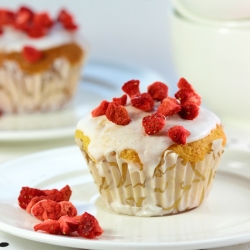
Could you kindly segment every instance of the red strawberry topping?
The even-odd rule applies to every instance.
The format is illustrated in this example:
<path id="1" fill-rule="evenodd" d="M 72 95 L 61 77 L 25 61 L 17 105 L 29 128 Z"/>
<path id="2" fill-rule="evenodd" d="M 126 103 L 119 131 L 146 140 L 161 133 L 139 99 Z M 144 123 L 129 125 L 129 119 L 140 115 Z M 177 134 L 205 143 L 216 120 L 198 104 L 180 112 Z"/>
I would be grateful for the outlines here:
<path id="1" fill-rule="evenodd" d="M 36 13 L 30 8 L 25 6 L 21 6 L 18 10 L 14 12 L 6 9 L 0 8 L 0 23 L 1 35 L 3 32 L 3 26 L 10 25 L 16 29 L 25 33 L 32 38 L 40 38 L 46 35 L 54 24 L 54 22 L 51 17 L 47 12 L 40 12 Z M 57 21 L 60 22 L 63 28 L 69 31 L 75 31 L 78 27 L 75 22 L 73 16 L 66 11 L 67 10 L 62 10 L 57 17 Z"/>
<path id="2" fill-rule="evenodd" d="M 177 86 L 179 87 L 179 91 L 175 94 L 175 97 L 179 100 L 181 104 L 184 104 L 186 102 L 191 102 L 196 103 L 199 107 L 201 103 L 201 98 L 196 92 L 193 88 L 191 84 L 188 83 L 186 79 L 182 78 L 181 78 L 178 83 Z"/>
<path id="3" fill-rule="evenodd" d="M 74 31 L 78 29 L 78 28 L 77 24 L 73 23 L 63 23 L 64 28 L 69 31 Z"/>
<path id="4" fill-rule="evenodd" d="M 59 12 L 57 20 L 62 23 L 69 23 L 73 22 L 73 17 L 67 10 L 63 9 Z"/>
<path id="5" fill-rule="evenodd" d="M 198 105 L 202 104 L 201 103 L 201 99 L 199 95 L 195 92 L 188 90 L 180 90 L 175 93 L 175 97 L 179 100 L 181 104 L 183 104 L 188 101 L 196 103 Z"/>
<path id="6" fill-rule="evenodd" d="M 34 230 L 37 231 L 42 231 L 46 232 L 50 234 L 54 234 L 56 235 L 61 234 L 61 230 L 60 223 L 58 220 L 54 220 L 48 219 L 44 221 L 43 222 L 38 224 L 34 226 Z"/>
<path id="7" fill-rule="evenodd" d="M 77 231 L 79 224 L 78 220 L 75 218 L 67 216 L 61 216 L 58 221 L 60 224 L 60 232 L 64 235 L 69 235 L 73 232 Z"/>
<path id="8" fill-rule="evenodd" d="M 59 192 L 61 193 L 63 197 L 62 201 L 69 201 L 70 198 L 72 194 L 72 191 L 70 187 L 68 186 L 70 185 L 66 185 L 66 186 L 62 188 Z"/>
<path id="9" fill-rule="evenodd" d="M 125 125 L 129 124 L 131 120 L 129 116 L 128 112 L 124 106 L 120 105 L 119 106 L 112 102 L 108 105 L 108 107 L 106 111 L 106 115 L 107 119 L 114 123 L 118 125 Z"/>
<path id="10" fill-rule="evenodd" d="M 79 216 L 71 217 L 66 216 L 62 216 L 57 220 L 48 219 L 34 226 L 34 230 L 37 231 L 42 231 L 46 232 L 50 234 L 63 235 L 69 235 L 74 232 L 76 232 L 81 236 L 85 238 L 92 239 L 96 237 L 102 235 L 103 231 L 95 217 L 90 214 L 86 212 L 85 213 Z"/>
<path id="11" fill-rule="evenodd" d="M 77 210 L 73 204 L 71 202 L 67 201 L 61 201 L 63 202 L 59 202 L 59 203 L 61 207 L 61 209 L 60 216 L 64 216 L 65 215 L 71 217 L 73 217 L 77 215 Z"/>
<path id="12" fill-rule="evenodd" d="M 40 24 L 38 24 L 30 26 L 27 30 L 27 35 L 32 38 L 37 39 L 38 39 L 46 35 L 47 33 L 47 28 Z"/>
<path id="13" fill-rule="evenodd" d="M 133 96 L 131 100 L 131 105 L 134 107 L 143 111 L 149 111 L 153 110 L 154 106 L 154 101 L 149 93 L 143 93 L 136 96 Z"/>
<path id="14" fill-rule="evenodd" d="M 50 200 L 42 200 L 38 202 L 31 208 L 31 214 L 38 219 L 43 221 L 44 220 L 49 219 L 56 220 L 60 218 L 61 212 L 61 208 L 60 204 L 54 201 Z"/>
<path id="15" fill-rule="evenodd" d="M 27 187 L 22 187 L 22 188 L 19 195 L 18 199 L 19 205 L 21 208 L 26 209 L 26 208 L 33 197 L 37 196 L 41 196 L 45 195 L 44 191 L 39 189 Z"/>
<path id="16" fill-rule="evenodd" d="M 34 12 L 29 8 L 25 6 L 21 6 L 17 12 L 15 16 L 15 20 L 14 25 L 15 28 L 20 30 L 27 31 L 30 27 L 34 14 Z"/>
<path id="17" fill-rule="evenodd" d="M 42 190 L 34 188 L 26 187 L 22 187 L 20 194 L 18 198 L 19 204 L 20 207 L 27 210 L 29 213 L 30 211 L 32 206 L 39 201 L 43 199 L 49 199 L 57 202 L 64 201 L 68 201 L 70 197 L 72 192 L 69 186 L 67 185 L 59 191 L 57 189 L 47 190 Z"/>
<path id="18" fill-rule="evenodd" d="M 54 201 L 60 202 L 61 201 L 69 201 L 70 197 L 72 193 L 72 192 L 69 186 L 67 185 L 64 187 L 59 191 L 58 189 L 44 190 L 43 190 L 46 195 L 48 196 L 52 196 L 54 197 Z"/>
<path id="19" fill-rule="evenodd" d="M 67 11 L 63 9 L 64 10 L 61 10 L 58 16 L 57 20 L 62 23 L 62 24 L 66 30 L 68 30 L 73 31 L 77 29 L 78 27 L 75 23 L 72 15 L 67 12 Z"/>
<path id="20" fill-rule="evenodd" d="M 142 127 L 143 125 L 146 134 L 151 135 L 158 133 L 161 129 L 162 130 L 165 125 L 166 121 L 165 116 L 160 113 L 155 113 L 150 115 L 149 115 L 143 118 L 142 123 Z"/>
<path id="21" fill-rule="evenodd" d="M 123 95 L 119 98 L 113 98 L 113 102 L 119 106 L 120 105 L 125 106 L 127 102 L 127 95 L 125 94 Z"/>
<path id="22" fill-rule="evenodd" d="M 185 145 L 186 143 L 186 139 L 190 134 L 191 133 L 182 126 L 173 126 L 175 127 L 172 127 L 168 130 L 167 134 L 172 140 L 174 142 L 178 144 Z"/>
<path id="23" fill-rule="evenodd" d="M 31 210 L 33 206 L 37 203 L 42 200 L 49 200 L 56 201 L 56 196 L 50 195 L 52 196 L 48 196 L 47 195 L 43 196 L 37 196 L 33 197 L 29 203 L 26 208 L 26 211 L 29 213 L 31 213 Z"/>
<path id="24" fill-rule="evenodd" d="M 96 236 L 100 236 L 103 232 L 103 231 L 95 217 L 90 214 L 86 212 L 80 217 L 80 222 L 77 231 L 80 236 L 91 239 L 95 238 Z"/>
<path id="25" fill-rule="evenodd" d="M 33 47 L 29 46 L 25 46 L 22 51 L 22 54 L 24 58 L 27 62 L 32 63 L 36 62 L 41 59 L 42 55 L 42 52 Z"/>
<path id="26" fill-rule="evenodd" d="M 177 82 L 177 87 L 180 89 L 185 90 L 194 91 L 194 90 L 191 84 L 189 83 L 188 82 L 185 78 L 180 78 L 178 84 Z"/>
<path id="27" fill-rule="evenodd" d="M 171 97 L 168 97 L 164 99 L 160 105 L 157 110 L 157 113 L 160 113 L 164 115 L 165 116 L 171 116 L 177 113 L 181 110 L 181 106 L 180 105 L 176 99 Z"/>
<path id="28" fill-rule="evenodd" d="M 93 110 L 92 111 L 91 113 L 92 117 L 97 117 L 103 115 L 107 114 L 106 113 L 106 111 L 109 105 L 109 102 L 105 100 L 103 100 L 98 107 Z"/>
<path id="29" fill-rule="evenodd" d="M 0 9 L 0 26 L 8 25 L 13 24 L 13 23 L 15 19 L 15 13 L 6 9 Z"/>
<path id="30" fill-rule="evenodd" d="M 122 90 L 130 97 L 131 105 L 136 108 L 146 112 L 153 111 L 155 107 L 157 107 L 157 112 L 143 118 L 142 124 L 146 134 L 151 135 L 159 132 L 165 126 L 166 118 L 177 114 L 183 119 L 192 120 L 198 116 L 199 112 L 199 106 L 201 103 L 201 98 L 195 91 L 191 84 L 189 84 L 185 78 L 181 78 L 178 83 L 179 90 L 175 95 L 176 98 L 168 97 L 168 86 L 161 82 L 157 81 L 148 86 L 148 93 L 140 93 L 139 85 L 141 81 L 137 80 L 132 80 L 128 81 L 122 86 Z M 111 103 L 104 101 L 95 109 L 91 112 L 93 117 L 106 114 L 107 119 L 118 125 L 126 125 L 130 123 L 131 119 L 126 108 L 127 96 L 123 95 L 122 97 L 113 99 Z M 155 106 L 155 101 L 159 103 Z M 180 140 L 180 144 L 185 141 Z M 131 116 L 133 120 L 133 115 L 131 115 Z"/>
<path id="31" fill-rule="evenodd" d="M 45 12 L 40 12 L 42 13 L 35 13 L 33 19 L 33 25 L 37 27 L 40 26 L 47 28 L 48 28 L 52 27 L 53 23 L 53 21 L 50 17 L 49 14 Z"/>
<path id="32" fill-rule="evenodd" d="M 140 81 L 138 80 L 131 80 L 127 82 L 122 86 L 122 90 L 131 98 L 133 98 L 135 96 L 140 95 L 139 84 L 140 86 Z"/>
<path id="33" fill-rule="evenodd" d="M 181 111 L 179 113 L 180 117 L 184 119 L 191 120 L 195 119 L 198 115 L 199 113 L 199 106 L 196 104 L 192 102 L 187 102 L 189 101 L 185 102 L 182 106 L 181 104 Z"/>
<path id="34" fill-rule="evenodd" d="M 154 99 L 152 100 L 161 101 L 168 96 L 168 86 L 165 84 L 161 82 L 158 81 L 148 86 L 148 92 L 151 96 Z"/>
<path id="35" fill-rule="evenodd" d="M 60 190 L 55 189 L 49 190 L 42 190 L 34 188 L 26 187 L 22 187 L 18 199 L 20 207 L 25 209 L 42 222 L 34 226 L 34 231 L 41 231 L 46 232 L 50 234 L 61 235 L 69 235 L 74 232 L 77 232 L 80 236 L 91 239 L 101 235 L 103 231 L 95 217 L 85 212 L 85 213 L 81 215 L 77 215 L 77 210 L 71 202 L 67 201 L 56 202 L 55 200 L 61 195 L 65 200 L 69 200 L 72 192 L 69 186 L 67 185 Z"/>

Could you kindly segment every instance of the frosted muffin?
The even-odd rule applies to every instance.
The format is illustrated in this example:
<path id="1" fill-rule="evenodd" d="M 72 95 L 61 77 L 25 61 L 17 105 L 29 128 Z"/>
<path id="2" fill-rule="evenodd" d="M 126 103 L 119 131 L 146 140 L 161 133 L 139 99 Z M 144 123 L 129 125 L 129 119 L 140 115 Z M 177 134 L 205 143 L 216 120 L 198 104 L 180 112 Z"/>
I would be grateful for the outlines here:
<path id="1" fill-rule="evenodd" d="M 208 197 L 226 142 L 226 138 L 219 118 L 207 109 L 200 107 L 201 98 L 183 77 L 178 83 L 179 91 L 175 94 L 175 98 L 167 96 L 168 88 L 165 84 L 158 82 L 154 83 L 148 87 L 148 92 L 140 94 L 139 81 L 132 80 L 124 84 L 122 88 L 126 94 L 119 98 L 114 98 L 112 102 L 104 101 L 87 116 L 79 121 L 75 135 L 76 142 L 82 152 L 102 198 L 105 204 L 109 209 L 118 213 L 141 216 L 156 216 L 184 212 L 199 206 Z"/>
<path id="2" fill-rule="evenodd" d="M 86 47 L 79 37 L 74 19 L 66 10 L 61 10 L 55 20 L 51 18 L 49 14 L 45 12 L 36 12 L 26 7 L 20 7 L 16 12 L 4 9 L 0 9 L 0 101 L 0 110 L 4 113 L 17 113 L 58 110 L 71 100 L 75 93 L 83 64 L 86 59 Z"/>

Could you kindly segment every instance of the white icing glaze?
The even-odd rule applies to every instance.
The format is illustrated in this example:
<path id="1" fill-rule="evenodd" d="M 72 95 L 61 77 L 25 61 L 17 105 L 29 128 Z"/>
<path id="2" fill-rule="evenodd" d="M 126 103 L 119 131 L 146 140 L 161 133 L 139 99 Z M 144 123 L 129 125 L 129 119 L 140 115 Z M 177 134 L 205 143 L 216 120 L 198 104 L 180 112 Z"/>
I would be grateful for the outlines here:
<path id="1" fill-rule="evenodd" d="M 78 41 L 79 39 L 75 32 L 70 32 L 64 29 L 59 25 L 55 25 L 55 26 L 51 28 L 51 29 L 46 36 L 39 38 L 31 38 L 24 33 L 16 30 L 10 27 L 5 27 L 4 29 L 4 33 L 1 35 L 0 40 L 0 51 L 9 52 L 20 52 L 24 46 L 32 46 L 40 50 L 51 48 L 75 41 Z"/>
<path id="2" fill-rule="evenodd" d="M 109 152 L 114 151 L 118 153 L 125 149 L 132 149 L 137 152 L 144 167 L 155 167 L 159 161 L 162 154 L 173 142 L 167 135 L 168 129 L 173 126 L 178 125 L 182 126 L 190 132 L 190 135 L 187 139 L 187 143 L 198 140 L 208 135 L 212 129 L 216 128 L 216 124 L 220 124 L 219 118 L 213 113 L 201 106 L 199 114 L 194 120 L 186 120 L 182 119 L 177 115 L 171 116 L 166 118 L 166 125 L 159 133 L 150 136 L 145 134 L 144 129 L 142 126 L 142 119 L 150 113 L 141 111 L 129 105 L 125 106 L 128 111 L 131 121 L 128 125 L 124 126 L 117 125 L 107 120 L 105 115 L 93 118 L 91 115 L 81 119 L 77 125 L 77 129 L 81 131 L 90 138 L 90 143 L 88 147 L 88 151 L 97 161 L 101 160 L 103 156 L 106 156 Z"/>

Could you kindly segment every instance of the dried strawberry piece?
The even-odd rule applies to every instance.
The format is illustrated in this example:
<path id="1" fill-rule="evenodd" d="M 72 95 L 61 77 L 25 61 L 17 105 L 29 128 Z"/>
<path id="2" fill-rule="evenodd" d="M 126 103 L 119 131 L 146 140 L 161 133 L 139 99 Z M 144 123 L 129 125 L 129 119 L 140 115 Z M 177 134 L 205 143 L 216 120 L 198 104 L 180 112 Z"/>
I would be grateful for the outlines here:
<path id="1" fill-rule="evenodd" d="M 119 106 L 120 105 L 125 106 L 127 101 L 127 95 L 125 94 L 123 95 L 119 98 L 113 98 L 113 102 Z"/>
<path id="2" fill-rule="evenodd" d="M 177 113 L 181 110 L 181 106 L 180 105 L 176 99 L 171 97 L 168 97 L 164 99 L 160 105 L 157 110 L 157 113 L 160 113 L 164 115 L 165 116 L 171 116 Z"/>
<path id="3" fill-rule="evenodd" d="M 70 217 L 73 217 L 77 215 L 77 210 L 73 204 L 71 202 L 67 201 L 61 201 L 63 202 L 59 202 L 59 203 L 61 207 L 61 212 L 60 216 L 66 216 L 66 215 Z"/>
<path id="4" fill-rule="evenodd" d="M 183 104 L 188 101 L 191 102 L 193 102 L 197 104 L 198 105 L 202 104 L 201 103 L 201 98 L 196 92 L 188 90 L 180 90 L 175 93 L 176 100 L 177 99 L 179 100 L 181 104 Z"/>
<path id="5" fill-rule="evenodd" d="M 42 56 L 42 52 L 33 47 L 29 46 L 24 46 L 22 51 L 22 55 L 26 61 L 32 63 L 36 62 L 40 60 Z"/>
<path id="6" fill-rule="evenodd" d="M 10 11 L 6 9 L 0 9 L 0 26 L 8 25 L 13 24 L 14 20 L 15 20 L 15 16 L 14 12 Z"/>
<path id="7" fill-rule="evenodd" d="M 58 189 L 46 190 L 42 190 L 44 193 L 44 195 L 40 196 L 36 196 L 32 198 L 28 205 L 27 204 L 26 211 L 29 213 L 31 213 L 31 208 L 38 202 L 42 200 L 50 200 L 58 202 L 67 201 L 69 201 L 70 197 L 71 197 L 72 191 L 68 185 L 67 185 L 64 187 L 59 191 Z"/>
<path id="8" fill-rule="evenodd" d="M 131 98 L 133 98 L 135 96 L 140 95 L 139 84 L 140 86 L 140 81 L 138 80 L 131 80 L 127 82 L 122 86 L 122 90 Z"/>
<path id="9" fill-rule="evenodd" d="M 143 111 L 149 111 L 153 110 L 154 106 L 154 101 L 149 93 L 143 93 L 136 96 L 133 96 L 131 100 L 131 105 L 134 107 Z"/>
<path id="10" fill-rule="evenodd" d="M 14 27 L 21 30 L 25 31 L 29 28 L 34 15 L 34 12 L 29 8 L 25 6 L 21 6 L 23 7 L 20 7 L 15 16 L 15 18 Z"/>
<path id="11" fill-rule="evenodd" d="M 81 214 L 79 225 L 77 231 L 79 235 L 85 238 L 92 239 L 96 237 L 96 236 L 100 236 L 103 232 L 103 230 L 100 226 L 96 218 L 90 214 L 86 212 L 82 215 Z"/>
<path id="12" fill-rule="evenodd" d="M 161 101 L 168 96 L 168 86 L 165 84 L 161 82 L 158 81 L 148 86 L 148 92 L 151 96 L 154 99 L 152 100 Z"/>
<path id="13" fill-rule="evenodd" d="M 70 185 L 67 185 L 60 190 L 61 195 L 62 193 L 63 199 L 62 201 L 69 201 L 70 197 L 71 197 L 72 191 L 70 187 L 68 186 Z"/>
<path id="14" fill-rule="evenodd" d="M 59 22 L 64 23 L 69 23 L 73 22 L 73 17 L 69 12 L 64 9 L 62 9 L 59 13 L 57 19 Z"/>
<path id="15" fill-rule="evenodd" d="M 143 118 L 142 121 L 142 125 L 144 128 L 146 134 L 151 135 L 158 133 L 161 129 L 162 130 L 165 125 L 166 121 L 165 116 L 160 113 L 155 113 L 150 115 L 149 115 Z"/>
<path id="16" fill-rule="evenodd" d="M 28 28 L 27 29 L 27 35 L 32 38 L 37 39 L 43 37 L 47 34 L 47 28 L 43 26 L 40 24 L 35 24 L 37 25 L 33 25 Z"/>
<path id="17" fill-rule="evenodd" d="M 54 198 L 53 200 L 57 202 L 63 201 L 64 199 L 63 194 L 57 189 L 52 189 L 50 190 L 43 190 L 47 196 L 53 196 Z"/>
<path id="18" fill-rule="evenodd" d="M 181 109 L 179 113 L 180 117 L 187 120 L 192 120 L 196 118 L 198 116 L 199 112 L 199 106 L 196 104 L 192 102 L 187 102 L 189 101 L 185 102 L 182 106 L 181 104 Z"/>
<path id="19" fill-rule="evenodd" d="M 186 139 L 190 134 L 191 133 L 182 126 L 173 126 L 175 127 L 172 127 L 168 130 L 167 134 L 172 140 L 174 142 L 178 144 L 185 145 L 186 143 Z"/>
<path id="20" fill-rule="evenodd" d="M 53 21 L 47 12 L 42 12 L 40 13 L 35 13 L 32 21 L 34 26 L 38 27 L 40 25 L 46 28 L 51 28 L 53 24 Z"/>
<path id="21" fill-rule="evenodd" d="M 31 200 L 33 198 L 37 196 L 43 196 L 45 195 L 44 191 L 39 189 L 27 187 L 26 185 L 26 187 L 22 187 L 22 188 L 19 195 L 18 199 L 19 205 L 21 208 L 26 209 L 26 208 Z"/>
<path id="22" fill-rule="evenodd" d="M 60 190 L 56 189 L 47 190 L 44 190 L 45 194 L 49 196 L 53 196 L 54 198 L 53 200 L 58 202 L 65 201 L 69 201 L 70 197 L 71 197 L 72 191 L 68 185 L 67 185 Z"/>
<path id="23" fill-rule="evenodd" d="M 44 220 L 48 219 L 57 220 L 59 217 L 60 219 L 61 212 L 61 208 L 60 204 L 54 201 L 50 200 L 42 200 L 38 202 L 31 208 L 31 214 L 38 219 L 43 221 Z"/>
<path id="24" fill-rule="evenodd" d="M 67 30 L 70 31 L 74 31 L 78 29 L 78 25 L 72 22 L 73 23 L 63 23 L 63 27 Z"/>
<path id="25" fill-rule="evenodd" d="M 103 115 L 107 114 L 106 113 L 106 111 L 109 105 L 109 102 L 105 100 L 103 100 L 98 107 L 93 110 L 92 111 L 91 113 L 92 117 L 97 117 Z"/>
<path id="26" fill-rule="evenodd" d="M 75 218 L 70 217 L 65 215 L 66 216 L 61 216 L 58 221 L 60 224 L 60 232 L 64 235 L 69 235 L 73 232 L 77 231 L 79 225 L 79 221 Z"/>
<path id="27" fill-rule="evenodd" d="M 3 29 L 0 27 L 0 36 L 4 33 Z M 1 114 L 0 113 L 0 115 L 1 115 Z"/>
<path id="28" fill-rule="evenodd" d="M 48 219 L 34 226 L 34 230 L 37 231 L 42 231 L 46 232 L 50 234 L 54 234 L 58 235 L 61 234 L 61 229 L 60 222 L 58 220 L 54 220 Z"/>
<path id="29" fill-rule="evenodd" d="M 44 195 L 42 196 L 36 196 L 32 198 L 28 205 L 27 204 L 26 211 L 29 213 L 31 213 L 31 210 L 34 205 L 38 202 L 42 200 L 49 200 L 47 199 L 51 200 L 56 201 L 56 196 L 51 196 L 53 195 L 47 196 L 48 195 Z"/>
<path id="30" fill-rule="evenodd" d="M 178 83 L 177 85 L 179 88 L 179 90 L 176 94 L 175 92 L 175 97 L 179 100 L 181 104 L 184 104 L 186 102 L 191 102 L 195 103 L 199 106 L 201 103 L 201 98 L 196 92 L 193 88 L 191 84 L 188 83 L 186 79 L 182 78 L 181 78 Z"/>
<path id="31" fill-rule="evenodd" d="M 177 84 L 177 87 L 180 89 L 185 90 L 194 91 L 194 90 L 191 84 L 189 83 L 188 82 L 185 78 L 180 78 Z"/>
<path id="32" fill-rule="evenodd" d="M 64 10 L 61 10 L 58 16 L 57 20 L 62 23 L 63 27 L 67 30 L 72 31 L 76 30 L 79 27 L 75 24 L 73 16 L 67 11 L 63 9 Z"/>
<path id="33" fill-rule="evenodd" d="M 185 102 L 181 102 L 183 103 L 188 102 L 192 102 L 198 105 L 199 107 L 201 104 L 201 97 L 195 92 L 193 92 L 188 98 Z"/>
<path id="34" fill-rule="evenodd" d="M 129 116 L 128 112 L 124 106 L 120 105 L 119 106 L 112 102 L 108 105 L 108 107 L 106 111 L 106 115 L 107 119 L 114 123 L 118 125 L 125 125 L 129 124 L 131 120 Z"/>
<path id="35" fill-rule="evenodd" d="M 26 6 L 20 6 L 20 8 L 18 10 L 16 14 L 17 18 L 21 18 L 17 15 L 19 15 L 21 16 L 25 14 L 29 17 L 28 20 L 31 21 L 34 15 L 34 11 L 30 8 Z"/>

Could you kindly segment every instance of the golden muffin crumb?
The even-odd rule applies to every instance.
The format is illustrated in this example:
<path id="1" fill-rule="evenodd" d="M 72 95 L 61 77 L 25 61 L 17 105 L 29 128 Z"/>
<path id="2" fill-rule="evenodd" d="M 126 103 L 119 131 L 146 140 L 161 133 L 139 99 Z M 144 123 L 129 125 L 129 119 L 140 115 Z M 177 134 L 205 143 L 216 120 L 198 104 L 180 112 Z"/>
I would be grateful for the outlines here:
<path id="1" fill-rule="evenodd" d="M 224 141 L 222 143 L 224 147 L 226 143 L 226 137 L 224 133 L 223 128 L 221 125 L 217 125 L 216 129 L 212 130 L 210 134 L 202 139 L 189 143 L 185 145 L 181 145 L 177 144 L 172 145 L 167 149 L 173 151 L 181 157 L 182 157 L 184 161 L 189 162 L 196 162 L 204 160 L 206 154 L 210 153 L 212 149 L 212 144 L 214 140 L 221 139 Z"/>

